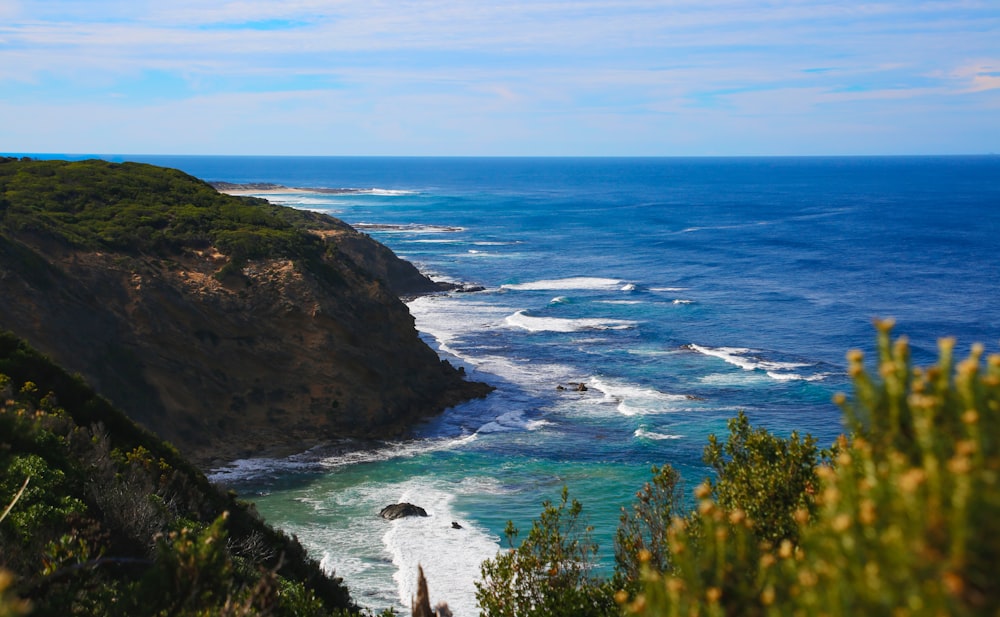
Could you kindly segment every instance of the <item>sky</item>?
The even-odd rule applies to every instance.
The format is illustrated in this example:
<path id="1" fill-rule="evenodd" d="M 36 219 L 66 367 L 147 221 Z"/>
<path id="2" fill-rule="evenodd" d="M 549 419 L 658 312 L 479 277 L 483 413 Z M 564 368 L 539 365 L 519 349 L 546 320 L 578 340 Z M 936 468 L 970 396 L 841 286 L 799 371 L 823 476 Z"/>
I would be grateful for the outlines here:
<path id="1" fill-rule="evenodd" d="M 1000 153 L 1000 0 L 423 0 L 0 0 L 0 152 L 41 153 L 466 156 L 675 156 L 953 154 Z"/>

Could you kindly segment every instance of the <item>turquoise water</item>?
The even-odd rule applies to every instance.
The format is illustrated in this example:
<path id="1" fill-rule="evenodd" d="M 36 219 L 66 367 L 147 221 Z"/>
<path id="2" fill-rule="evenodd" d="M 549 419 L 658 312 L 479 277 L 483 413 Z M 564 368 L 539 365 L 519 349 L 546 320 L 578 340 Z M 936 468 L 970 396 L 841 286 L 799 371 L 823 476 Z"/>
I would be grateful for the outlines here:
<path id="1" fill-rule="evenodd" d="M 840 431 L 839 411 L 829 402 L 835 392 L 848 390 L 843 357 L 848 348 L 871 348 L 874 316 L 894 316 L 913 344 L 917 362 L 933 360 L 937 336 L 957 335 L 961 351 L 977 340 L 994 350 L 1000 334 L 1000 157 L 741 159 L 452 159 L 201 157 L 128 157 L 173 166 L 209 180 L 359 189 L 347 194 L 286 193 L 266 196 L 277 203 L 327 212 L 361 228 L 436 277 L 485 286 L 485 292 L 428 296 L 408 302 L 424 339 L 473 377 L 498 386 L 490 398 L 460 406 L 417 428 L 413 440 L 372 444 L 346 455 L 335 446 L 283 460 L 244 461 L 218 471 L 215 477 L 255 500 L 265 519 L 294 533 L 328 569 L 345 579 L 361 605 L 408 607 L 418 562 L 427 573 L 433 598 L 448 601 L 459 616 L 476 614 L 472 588 L 481 560 L 496 553 L 508 518 L 525 530 L 545 499 L 557 499 L 562 485 L 583 502 L 608 568 L 618 513 L 649 475 L 650 465 L 668 463 L 680 468 L 690 490 L 707 474 L 700 457 L 709 433 L 723 434 L 727 419 L 743 408 L 754 422 L 783 434 L 793 430 L 812 433 L 826 446 Z M 400 500 L 424 506 L 433 516 L 389 523 L 376 517 L 377 510 Z"/>

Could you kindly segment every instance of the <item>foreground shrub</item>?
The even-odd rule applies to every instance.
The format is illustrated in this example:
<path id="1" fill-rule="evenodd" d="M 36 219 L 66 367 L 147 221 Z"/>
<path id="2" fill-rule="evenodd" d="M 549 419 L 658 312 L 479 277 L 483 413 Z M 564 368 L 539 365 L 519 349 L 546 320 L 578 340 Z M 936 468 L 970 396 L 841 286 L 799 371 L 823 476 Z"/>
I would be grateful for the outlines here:
<path id="1" fill-rule="evenodd" d="M 692 520 L 676 519 L 668 535 L 673 567 L 667 572 L 647 565 L 640 593 L 632 598 L 618 597 L 629 615 L 995 615 L 1000 609 L 1000 585 L 994 571 L 1000 555 L 1000 495 L 996 490 L 1000 464 L 1000 356 L 991 356 L 983 368 L 982 347 L 976 346 L 968 359 L 955 366 L 952 358 L 953 340 L 942 340 L 937 366 L 913 371 L 905 339 L 890 343 L 891 322 L 879 324 L 877 376 L 866 371 L 861 352 L 848 355 L 855 391 L 854 398 L 837 397 L 852 435 L 840 438 L 832 460 L 817 467 L 814 502 L 807 498 L 792 513 L 798 531 L 774 543 L 761 533 L 759 521 L 742 509 L 732 508 L 706 484 L 699 492 L 698 516 Z M 763 522 L 775 513 L 764 511 Z"/>
<path id="2" fill-rule="evenodd" d="M 518 546 L 513 546 L 519 531 L 508 521 L 506 533 L 511 549 L 482 564 L 482 581 L 476 583 L 476 597 L 484 616 L 509 617 L 546 617 L 550 616 L 581 617 L 606 615 L 614 610 L 611 587 L 597 579 L 592 572 L 598 547 L 590 538 L 591 528 L 581 519 L 582 505 L 576 500 L 569 501 L 568 490 L 564 487 L 559 504 L 544 502 L 542 515 L 536 520 L 524 541 Z"/>
<path id="3" fill-rule="evenodd" d="M 326 577 L 298 542 L 263 524 L 251 508 L 214 488 L 169 446 L 144 432 L 77 380 L 68 376 L 11 335 L 0 332 L 0 617 L 23 614 L 30 609 L 32 617 L 86 615 L 121 616 L 268 615 L 279 617 L 357 614 L 342 580 Z"/>

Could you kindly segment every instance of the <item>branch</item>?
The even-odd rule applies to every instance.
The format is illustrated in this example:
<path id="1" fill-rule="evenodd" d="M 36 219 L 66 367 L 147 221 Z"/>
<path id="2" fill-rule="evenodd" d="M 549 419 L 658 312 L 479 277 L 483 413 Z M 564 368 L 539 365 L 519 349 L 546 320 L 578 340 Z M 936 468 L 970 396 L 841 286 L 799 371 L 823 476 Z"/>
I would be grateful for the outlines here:
<path id="1" fill-rule="evenodd" d="M 22 486 L 15 496 L 11 502 L 0 516 L 0 523 L 6 518 L 25 491 L 28 485 L 30 480 L 30 476 L 27 476 Z"/>

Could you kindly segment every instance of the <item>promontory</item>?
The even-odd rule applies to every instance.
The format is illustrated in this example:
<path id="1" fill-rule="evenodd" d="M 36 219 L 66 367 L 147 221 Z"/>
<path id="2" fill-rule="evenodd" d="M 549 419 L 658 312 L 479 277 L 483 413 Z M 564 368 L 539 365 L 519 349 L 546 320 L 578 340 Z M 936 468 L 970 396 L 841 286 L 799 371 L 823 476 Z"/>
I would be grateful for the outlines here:
<path id="1" fill-rule="evenodd" d="M 4 158 L 0 168 L 0 328 L 10 330 L 68 370 L 78 374 L 134 420 L 169 441 L 204 468 L 216 462 L 267 452 L 302 450 L 320 441 L 342 437 L 389 437 L 401 435 L 420 420 L 463 401 L 486 394 L 490 387 L 465 380 L 463 372 L 443 361 L 420 339 L 401 296 L 432 292 L 442 288 L 368 236 L 329 216 L 274 205 L 261 199 L 221 194 L 207 183 L 176 170 L 134 163 L 47 161 Z"/>

